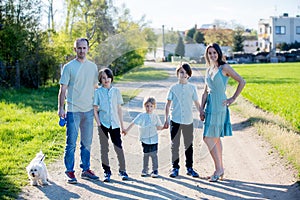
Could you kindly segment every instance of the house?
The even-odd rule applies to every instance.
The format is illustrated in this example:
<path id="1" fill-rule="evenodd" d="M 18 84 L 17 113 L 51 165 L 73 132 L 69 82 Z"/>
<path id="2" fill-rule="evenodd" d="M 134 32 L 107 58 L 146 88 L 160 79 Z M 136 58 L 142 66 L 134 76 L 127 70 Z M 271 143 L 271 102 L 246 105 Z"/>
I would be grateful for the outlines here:
<path id="1" fill-rule="evenodd" d="M 202 55 L 203 57 L 205 50 L 206 46 L 205 48 L 204 44 L 184 44 L 185 48 L 185 57 L 189 57 L 190 59 L 199 60 Z M 165 57 L 168 57 L 169 53 L 170 54 L 174 55 L 177 44 L 166 44 L 165 47 Z"/>
<path id="2" fill-rule="evenodd" d="M 245 53 L 253 53 L 257 51 L 258 45 L 258 41 L 254 39 L 255 40 L 251 40 L 247 39 L 243 42 L 244 48 L 243 46 L 244 52 Z"/>
<path id="3" fill-rule="evenodd" d="M 293 17 L 289 17 L 287 13 L 285 13 L 281 16 L 277 17 L 272 16 L 268 19 L 262 19 L 259 21 L 258 28 L 258 37 L 259 47 L 261 51 L 271 52 L 276 50 L 276 46 L 279 44 L 286 43 L 288 44 L 293 43 L 296 41 L 300 42 L 300 16 Z"/>
<path id="4" fill-rule="evenodd" d="M 244 51 L 243 52 L 247 54 L 256 52 L 259 46 L 258 47 L 258 42 L 257 35 L 252 33 L 252 30 L 248 29 L 246 29 L 244 33 L 243 34 L 243 35 L 245 39 L 243 42 L 243 47 Z"/>

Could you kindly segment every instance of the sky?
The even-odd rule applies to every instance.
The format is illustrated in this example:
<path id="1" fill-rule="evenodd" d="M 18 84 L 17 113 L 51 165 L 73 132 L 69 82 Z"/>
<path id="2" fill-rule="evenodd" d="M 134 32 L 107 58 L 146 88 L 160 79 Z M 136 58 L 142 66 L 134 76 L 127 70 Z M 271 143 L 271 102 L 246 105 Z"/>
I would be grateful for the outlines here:
<path id="1" fill-rule="evenodd" d="M 216 20 L 221 20 L 230 23 L 239 24 L 246 28 L 258 30 L 258 23 L 260 19 L 267 19 L 271 16 L 281 16 L 285 13 L 288 13 L 289 17 L 295 17 L 296 15 L 300 15 L 300 0 L 205 0 L 181 0 L 183 1 L 175 0 L 112 0 L 114 6 L 121 8 L 123 5 L 130 10 L 130 14 L 134 21 L 139 21 L 144 16 L 150 27 L 160 29 L 164 26 L 165 30 L 184 31 L 193 28 L 196 24 L 199 29 L 204 24 L 211 24 Z M 58 22 L 65 18 L 65 9 L 62 4 L 63 0 L 54 0 L 54 5 L 56 8 L 55 17 Z M 49 0 L 44 0 L 42 1 L 46 2 Z M 45 19 L 45 25 L 47 20 Z"/>
<path id="2" fill-rule="evenodd" d="M 296 15 L 300 15 L 300 0 L 223 0 L 213 0 L 209 1 L 197 0 L 185 0 L 181 1 L 175 0 L 113 0 L 115 6 L 121 7 L 123 3 L 130 10 L 130 14 L 134 20 L 138 21 L 144 15 L 152 28 L 162 28 L 163 24 L 166 30 L 187 30 L 194 27 L 196 24 L 199 28 L 204 24 L 210 24 L 215 20 L 222 20 L 228 22 L 234 22 L 248 28 L 257 30 L 259 19 L 267 19 L 271 16 L 281 16 L 285 13 L 289 13 L 289 17 L 295 17 Z"/>

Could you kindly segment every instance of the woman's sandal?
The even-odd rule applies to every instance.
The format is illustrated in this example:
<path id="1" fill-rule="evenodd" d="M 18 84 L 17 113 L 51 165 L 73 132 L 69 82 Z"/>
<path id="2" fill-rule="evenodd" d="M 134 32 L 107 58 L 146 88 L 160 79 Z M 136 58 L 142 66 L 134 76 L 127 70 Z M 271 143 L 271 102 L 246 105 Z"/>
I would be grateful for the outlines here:
<path id="1" fill-rule="evenodd" d="M 224 172 L 223 172 L 219 175 L 217 175 L 215 174 L 210 177 L 209 182 L 217 182 L 219 180 L 223 180 L 224 174 Z"/>

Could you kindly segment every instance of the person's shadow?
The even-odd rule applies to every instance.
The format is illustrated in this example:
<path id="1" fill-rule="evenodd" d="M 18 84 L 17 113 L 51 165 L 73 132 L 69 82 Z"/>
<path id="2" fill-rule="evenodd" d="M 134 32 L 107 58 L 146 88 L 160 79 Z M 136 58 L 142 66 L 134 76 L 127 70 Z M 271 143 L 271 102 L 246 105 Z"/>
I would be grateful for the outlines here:
<path id="1" fill-rule="evenodd" d="M 38 189 L 42 191 L 48 199 L 79 199 L 80 197 L 81 196 L 77 194 L 69 191 L 58 185 L 54 182 L 50 181 L 47 181 L 51 184 L 50 185 L 43 187 L 38 187 Z"/>
<path id="2" fill-rule="evenodd" d="M 96 182 L 92 182 L 97 185 L 102 186 L 112 191 L 118 191 L 118 193 L 123 193 L 123 195 L 118 194 L 114 194 L 98 190 L 95 190 L 95 189 L 88 186 L 87 185 L 83 186 L 93 192 L 106 198 L 127 199 L 187 199 L 188 197 L 166 187 L 160 186 L 159 184 L 143 181 L 137 179 L 131 178 L 129 178 L 129 180 L 124 182 L 124 181 L 113 180 L 109 183 Z M 118 185 L 122 185 L 123 187 L 118 187 Z M 147 191 L 147 195 L 146 193 L 142 191 Z M 125 185 L 126 188 L 124 188 L 124 185 Z M 114 185 L 110 184 L 113 183 Z M 130 198 L 133 197 L 135 198 Z"/>
<path id="3" fill-rule="evenodd" d="M 197 190 L 202 193 L 209 196 L 216 197 L 222 199 L 281 199 L 298 200 L 300 196 L 300 181 L 296 182 L 291 185 L 269 184 L 258 183 L 250 182 L 228 179 L 224 179 L 223 181 L 213 182 L 209 182 L 206 177 L 202 177 L 197 179 L 184 176 L 179 176 L 175 178 L 164 177 L 164 179 L 174 182 L 180 185 L 184 185 L 186 188 L 190 189 Z M 195 181 L 200 184 L 194 185 L 188 183 L 180 181 L 180 179 L 187 179 L 191 181 Z"/>
<path id="4" fill-rule="evenodd" d="M 269 184 L 249 182 L 229 179 L 217 182 L 209 182 L 204 178 L 195 178 L 184 176 L 179 176 L 175 178 L 171 178 L 166 176 L 159 176 L 158 179 L 174 184 L 178 184 L 178 187 L 182 187 L 187 191 L 198 191 L 200 199 L 207 199 L 208 197 L 222 199 L 284 199 L 295 200 L 299 199 L 300 191 L 299 181 L 291 185 Z M 79 183 L 73 186 L 76 187 L 80 187 L 84 188 L 90 192 L 95 194 L 94 198 L 127 199 L 194 199 L 189 197 L 189 193 L 182 194 L 178 191 L 156 183 L 151 182 L 145 179 L 145 181 L 131 178 L 127 181 L 111 180 L 111 183 L 103 183 L 102 181 L 90 182 L 98 186 L 93 188 L 91 184 Z M 66 190 L 52 182 L 51 185 L 46 187 L 39 187 L 40 190 L 44 192 L 46 197 L 50 199 L 56 199 L 60 197 L 59 199 L 73 199 L 88 198 Z M 105 190 L 99 189 L 100 188 L 105 188 Z M 142 191 L 147 191 L 147 195 L 146 193 Z"/>

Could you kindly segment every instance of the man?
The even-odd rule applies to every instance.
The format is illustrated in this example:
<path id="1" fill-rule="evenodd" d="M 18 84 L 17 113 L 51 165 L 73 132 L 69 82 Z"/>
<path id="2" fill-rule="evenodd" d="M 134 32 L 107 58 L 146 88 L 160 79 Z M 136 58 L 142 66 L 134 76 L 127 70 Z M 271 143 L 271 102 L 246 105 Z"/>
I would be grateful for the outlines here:
<path id="1" fill-rule="evenodd" d="M 98 70 L 96 64 L 86 59 L 89 48 L 89 41 L 84 38 L 78 38 L 74 44 L 74 50 L 76 53 L 76 58 L 65 65 L 63 69 L 60 81 L 60 88 L 58 96 L 58 115 L 63 118 L 66 118 L 67 123 L 66 134 L 66 144 L 64 157 L 64 161 L 66 168 L 65 172 L 68 178 L 68 183 L 77 183 L 74 170 L 75 156 L 76 143 L 78 135 L 78 131 L 80 128 L 80 150 L 81 159 L 80 166 L 82 169 L 81 177 L 85 179 L 94 180 L 100 179 L 90 169 L 90 152 L 93 134 L 93 100 L 94 90 L 97 86 L 98 80 Z M 66 99 L 66 113 L 64 107 L 65 97 Z"/>

